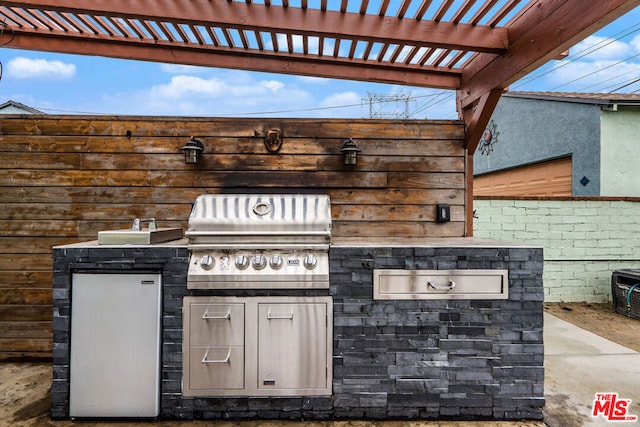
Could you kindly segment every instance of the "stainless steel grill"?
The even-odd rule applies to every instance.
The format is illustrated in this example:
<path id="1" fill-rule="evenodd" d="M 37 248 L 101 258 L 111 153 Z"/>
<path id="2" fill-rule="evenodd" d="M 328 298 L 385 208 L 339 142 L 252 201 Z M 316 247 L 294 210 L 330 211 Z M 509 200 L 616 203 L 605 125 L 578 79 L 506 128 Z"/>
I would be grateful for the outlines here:
<path id="1" fill-rule="evenodd" d="M 195 201 L 189 220 L 189 227 L 185 234 L 188 238 L 191 252 L 187 286 L 191 289 L 258 288 L 329 288 L 328 250 L 331 239 L 331 218 L 329 197 L 325 195 L 274 195 L 239 194 L 219 195 L 208 194 L 199 196 Z"/>

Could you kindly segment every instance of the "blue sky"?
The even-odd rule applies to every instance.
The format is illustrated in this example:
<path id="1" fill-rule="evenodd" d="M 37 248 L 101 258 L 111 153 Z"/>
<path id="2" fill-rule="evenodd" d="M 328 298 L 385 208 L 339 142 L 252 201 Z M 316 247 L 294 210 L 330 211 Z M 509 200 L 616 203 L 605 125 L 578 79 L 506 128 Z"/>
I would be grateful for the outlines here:
<path id="1" fill-rule="evenodd" d="M 372 110 L 382 116 L 402 115 L 408 112 L 414 119 L 457 119 L 454 92 L 442 90 L 338 80 L 177 65 L 1 48 L 0 55 L 3 71 L 0 81 L 0 103 L 11 99 L 51 114 L 82 114 L 249 117 L 365 118 L 370 116 L 369 95 L 398 95 L 405 101 L 374 104 Z M 640 6 L 571 49 L 569 57 L 561 61 L 552 61 L 511 86 L 511 90 L 525 91 L 606 92 L 640 93 Z"/>

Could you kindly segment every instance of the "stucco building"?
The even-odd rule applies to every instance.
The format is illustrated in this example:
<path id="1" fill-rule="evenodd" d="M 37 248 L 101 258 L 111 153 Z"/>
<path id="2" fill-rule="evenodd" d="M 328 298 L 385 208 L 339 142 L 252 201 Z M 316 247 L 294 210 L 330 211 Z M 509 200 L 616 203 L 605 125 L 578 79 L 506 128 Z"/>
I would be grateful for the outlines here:
<path id="1" fill-rule="evenodd" d="M 612 94 L 508 92 L 502 96 L 485 131 L 474 157 L 474 195 L 507 196 L 596 196 L 635 197 L 640 196 L 640 172 L 637 166 L 640 162 L 640 151 L 638 147 L 640 132 L 640 94 Z"/>

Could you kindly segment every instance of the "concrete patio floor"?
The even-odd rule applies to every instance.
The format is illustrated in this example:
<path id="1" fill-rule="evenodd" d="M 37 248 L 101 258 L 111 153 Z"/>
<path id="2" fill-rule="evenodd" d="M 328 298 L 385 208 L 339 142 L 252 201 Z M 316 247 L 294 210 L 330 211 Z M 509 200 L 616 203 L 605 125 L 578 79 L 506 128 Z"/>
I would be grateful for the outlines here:
<path id="1" fill-rule="evenodd" d="M 545 423 L 551 427 L 584 426 L 612 426 L 639 425 L 640 422 L 608 422 L 602 414 L 594 418 L 592 414 L 596 393 L 618 393 L 619 399 L 631 399 L 631 404 L 628 408 L 628 414 L 640 417 L 640 353 L 601 337 L 551 315 L 545 313 L 544 335 L 545 351 Z"/>

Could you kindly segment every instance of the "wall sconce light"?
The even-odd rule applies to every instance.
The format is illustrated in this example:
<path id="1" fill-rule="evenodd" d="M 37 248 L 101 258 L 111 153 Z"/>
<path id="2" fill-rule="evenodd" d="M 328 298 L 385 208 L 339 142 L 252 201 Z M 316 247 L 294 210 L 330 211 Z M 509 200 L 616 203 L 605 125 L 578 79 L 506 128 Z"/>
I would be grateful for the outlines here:
<path id="1" fill-rule="evenodd" d="M 204 151 L 204 146 L 203 142 L 199 140 L 192 136 L 189 142 L 184 146 L 180 149 L 185 152 L 185 164 L 198 164 L 201 153 Z"/>
<path id="2" fill-rule="evenodd" d="M 357 165 L 357 153 L 362 151 L 357 146 L 353 140 L 353 139 L 349 138 L 349 140 L 345 142 L 342 146 L 341 151 L 344 157 L 344 165 Z"/>

